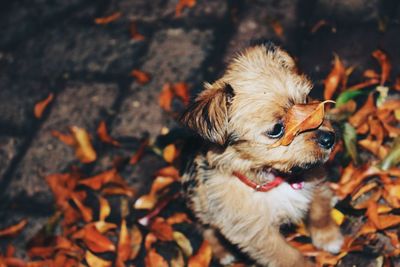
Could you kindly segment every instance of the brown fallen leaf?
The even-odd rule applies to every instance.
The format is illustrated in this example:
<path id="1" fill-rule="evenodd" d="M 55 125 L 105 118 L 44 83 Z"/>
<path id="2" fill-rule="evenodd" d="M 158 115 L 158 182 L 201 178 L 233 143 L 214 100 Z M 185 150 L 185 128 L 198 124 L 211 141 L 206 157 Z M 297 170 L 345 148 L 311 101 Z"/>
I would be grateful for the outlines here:
<path id="1" fill-rule="evenodd" d="M 167 261 L 160 255 L 158 254 L 154 248 L 153 248 L 148 251 L 146 256 L 145 259 L 145 267 L 169 267 L 169 265 Z"/>
<path id="2" fill-rule="evenodd" d="M 143 140 L 142 140 L 139 147 L 136 151 L 131 157 L 129 163 L 129 164 L 134 165 L 138 163 L 141 158 L 142 158 L 145 152 L 145 151 L 149 144 L 149 139 L 147 138 Z"/>
<path id="3" fill-rule="evenodd" d="M 91 177 L 83 179 L 78 182 L 79 185 L 84 185 L 94 190 L 98 190 L 102 188 L 104 185 L 109 184 L 115 184 L 124 187 L 128 187 L 128 185 L 124 179 L 119 175 L 117 170 L 113 168 L 113 169 L 108 170 Z"/>
<path id="4" fill-rule="evenodd" d="M 51 133 L 52 136 L 55 137 L 65 144 L 70 146 L 74 146 L 76 143 L 75 139 L 74 139 L 73 135 L 69 134 L 64 134 L 58 131 L 54 130 L 52 130 Z"/>
<path id="5" fill-rule="evenodd" d="M 157 193 L 175 181 L 175 179 L 170 177 L 168 177 L 158 176 L 154 181 L 153 183 L 149 194 L 141 196 L 135 201 L 134 208 L 137 209 L 153 209 L 158 199 Z"/>
<path id="6" fill-rule="evenodd" d="M 131 260 L 135 259 L 138 255 L 142 245 L 143 238 L 142 234 L 137 225 L 133 225 L 130 232 L 131 240 L 131 245 L 130 243 L 131 249 L 130 260 Z"/>
<path id="7" fill-rule="evenodd" d="M 107 128 L 106 124 L 104 120 L 102 120 L 99 125 L 97 129 L 97 134 L 102 142 L 106 143 L 111 144 L 118 147 L 120 146 L 120 143 L 112 138 L 109 134 L 107 130 Z"/>
<path id="8" fill-rule="evenodd" d="M 136 22 L 131 22 L 130 27 L 130 34 L 132 39 L 138 41 L 143 41 L 145 38 L 145 36 L 139 33 L 137 27 Z"/>
<path id="9" fill-rule="evenodd" d="M 37 119 L 39 119 L 42 117 L 43 113 L 47 107 L 52 101 L 54 97 L 53 93 L 50 93 L 45 99 L 35 104 L 34 109 L 34 114 Z"/>
<path id="10" fill-rule="evenodd" d="M 364 105 L 352 116 L 349 119 L 350 124 L 356 128 L 358 128 L 363 123 L 367 121 L 369 115 L 375 112 L 376 108 L 375 106 L 373 94 L 369 94 L 368 98 Z"/>
<path id="11" fill-rule="evenodd" d="M 391 63 L 387 54 L 381 50 L 378 49 L 373 52 L 372 55 L 379 63 L 381 67 L 381 77 L 380 84 L 383 85 L 387 81 L 390 76 L 391 69 L 392 67 Z"/>
<path id="12" fill-rule="evenodd" d="M 103 197 L 99 196 L 98 198 L 99 202 L 99 220 L 101 221 L 105 221 L 108 216 L 109 216 L 111 212 L 111 208 L 107 199 Z"/>
<path id="13" fill-rule="evenodd" d="M 172 241 L 173 239 L 173 230 L 170 224 L 167 223 L 164 218 L 160 217 L 156 217 L 150 226 L 150 229 L 155 236 L 160 240 L 165 241 Z"/>
<path id="14" fill-rule="evenodd" d="M 119 267 L 124 267 L 126 263 L 123 263 L 131 258 L 131 236 L 126 224 L 126 220 L 122 220 L 120 228 L 120 230 L 117 249 L 117 253 L 116 266 Z"/>
<path id="15" fill-rule="evenodd" d="M 90 163 L 96 160 L 97 159 L 97 155 L 91 143 L 91 139 L 88 133 L 85 129 L 76 126 L 72 126 L 71 125 L 70 130 L 74 137 L 76 142 L 75 150 L 77 158 L 83 163 Z"/>
<path id="16" fill-rule="evenodd" d="M 110 267 L 112 266 L 112 262 L 111 261 L 107 261 L 97 256 L 88 250 L 87 250 L 85 254 L 85 259 L 89 267 Z"/>
<path id="17" fill-rule="evenodd" d="M 174 95 L 173 90 L 171 84 L 168 83 L 163 85 L 161 92 L 159 96 L 159 104 L 161 108 L 169 112 L 171 111 L 171 106 Z"/>
<path id="18" fill-rule="evenodd" d="M 140 84 L 141 85 L 147 84 L 151 79 L 150 75 L 148 73 L 141 71 L 137 69 L 135 69 L 131 71 L 130 75 L 135 78 L 136 82 Z"/>
<path id="19" fill-rule="evenodd" d="M 181 249 L 184 254 L 186 257 L 190 257 L 193 253 L 193 249 L 191 244 L 190 242 L 185 235 L 180 232 L 176 231 L 173 232 L 173 237 L 175 241 Z"/>
<path id="20" fill-rule="evenodd" d="M 174 144 L 170 144 L 166 146 L 163 151 L 163 156 L 164 160 L 168 163 L 171 163 L 178 157 L 179 153 L 175 145 Z"/>
<path id="21" fill-rule="evenodd" d="M 200 267 L 209 266 L 212 256 L 212 249 L 208 242 L 205 240 L 204 240 L 201 246 L 195 255 L 191 256 L 189 259 L 188 263 L 188 267 Z"/>
<path id="22" fill-rule="evenodd" d="M 324 81 L 324 97 L 326 100 L 331 99 L 334 94 L 336 91 L 339 85 L 341 80 L 344 78 L 345 74 L 345 69 L 343 64 L 339 57 L 336 54 L 334 57 L 334 62 L 333 67 L 331 71 L 328 75 L 326 79 Z"/>
<path id="23" fill-rule="evenodd" d="M 397 75 L 394 86 L 393 88 L 398 91 L 400 91 L 400 75 Z"/>
<path id="24" fill-rule="evenodd" d="M 381 226 L 379 219 L 378 212 L 378 204 L 374 201 L 370 201 L 367 208 L 366 215 L 368 218 L 377 229 L 379 229 Z"/>
<path id="25" fill-rule="evenodd" d="M 96 24 L 103 25 L 108 24 L 118 19 L 122 16 L 122 13 L 120 12 L 116 12 L 108 16 L 100 18 L 96 18 L 95 21 Z"/>
<path id="26" fill-rule="evenodd" d="M 28 221 L 25 219 L 22 220 L 16 224 L 5 228 L 0 230 L 0 237 L 10 237 L 18 235 L 25 227 L 27 225 Z"/>
<path id="27" fill-rule="evenodd" d="M 284 32 L 283 28 L 281 24 L 278 20 L 274 19 L 275 20 L 271 20 L 271 25 L 274 32 L 278 37 L 282 38 L 284 34 Z"/>
<path id="28" fill-rule="evenodd" d="M 96 227 L 92 224 L 87 224 L 89 225 L 86 225 L 80 230 L 74 233 L 72 236 L 73 239 L 81 239 L 90 250 L 95 253 L 112 252 L 114 252 L 116 249 L 115 245 L 106 237 L 99 232 Z"/>
<path id="29" fill-rule="evenodd" d="M 179 1 L 175 8 L 175 15 L 176 17 L 180 17 L 184 8 L 191 8 L 196 4 L 196 0 L 179 0 Z"/>
<path id="30" fill-rule="evenodd" d="M 83 201 L 86 197 L 86 193 L 82 191 L 78 192 L 72 192 L 71 195 L 71 199 L 77 207 L 79 210 L 81 214 L 84 221 L 87 222 L 87 223 L 92 221 L 93 219 L 93 213 L 91 209 L 83 204 Z"/>
<path id="31" fill-rule="evenodd" d="M 286 146 L 290 144 L 294 139 L 297 135 L 305 131 L 315 129 L 319 127 L 323 123 L 325 115 L 324 107 L 326 103 L 334 103 L 334 101 L 328 100 L 320 103 L 300 104 L 293 105 L 289 110 L 285 119 L 285 132 L 282 138 L 271 146 L 276 147 L 281 145 Z"/>
<path id="32" fill-rule="evenodd" d="M 189 87 L 186 83 L 182 82 L 178 82 L 180 83 L 175 83 L 172 88 L 174 93 L 177 97 L 181 99 L 185 106 L 188 106 L 189 102 L 190 102 Z"/>

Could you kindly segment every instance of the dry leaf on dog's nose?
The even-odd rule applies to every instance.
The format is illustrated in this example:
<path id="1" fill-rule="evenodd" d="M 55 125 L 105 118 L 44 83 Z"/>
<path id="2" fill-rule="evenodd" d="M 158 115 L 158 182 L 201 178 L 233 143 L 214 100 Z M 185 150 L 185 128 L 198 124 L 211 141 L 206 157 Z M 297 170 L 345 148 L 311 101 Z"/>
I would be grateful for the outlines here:
<path id="1" fill-rule="evenodd" d="M 324 119 L 325 113 L 324 107 L 326 103 L 334 103 L 334 101 L 328 100 L 320 103 L 300 104 L 293 105 L 289 110 L 285 120 L 285 133 L 281 139 L 277 142 L 272 145 L 272 147 L 276 147 L 281 145 L 286 146 L 290 144 L 298 134 L 305 131 L 315 129 L 319 127 L 323 123 Z"/>

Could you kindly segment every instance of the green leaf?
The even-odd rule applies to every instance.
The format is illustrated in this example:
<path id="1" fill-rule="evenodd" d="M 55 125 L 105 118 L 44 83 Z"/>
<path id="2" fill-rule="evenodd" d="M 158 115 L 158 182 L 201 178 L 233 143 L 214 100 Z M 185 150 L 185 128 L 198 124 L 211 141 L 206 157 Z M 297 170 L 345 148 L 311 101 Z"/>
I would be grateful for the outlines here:
<path id="1" fill-rule="evenodd" d="M 393 145 L 390 151 L 386 157 L 384 158 L 380 164 L 380 168 L 383 170 L 387 170 L 394 166 L 395 166 L 400 163 L 400 137 L 397 137 L 394 141 Z"/>
<path id="2" fill-rule="evenodd" d="M 345 122 L 344 126 L 343 135 L 343 139 L 346 150 L 352 159 L 357 165 L 359 160 L 358 157 L 357 146 L 356 144 L 357 140 L 357 136 L 356 129 L 350 124 Z"/>
<path id="3" fill-rule="evenodd" d="M 352 91 L 345 91 L 338 96 L 336 100 L 336 104 L 335 107 L 339 107 L 346 103 L 350 100 L 355 98 L 359 96 L 367 94 L 370 91 L 364 90 L 356 90 Z"/>

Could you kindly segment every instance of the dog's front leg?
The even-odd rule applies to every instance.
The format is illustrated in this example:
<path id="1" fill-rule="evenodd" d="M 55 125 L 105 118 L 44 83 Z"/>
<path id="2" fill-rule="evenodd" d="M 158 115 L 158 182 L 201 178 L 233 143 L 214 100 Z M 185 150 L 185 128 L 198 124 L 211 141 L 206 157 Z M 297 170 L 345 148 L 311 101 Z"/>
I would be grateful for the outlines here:
<path id="1" fill-rule="evenodd" d="M 341 233 L 339 228 L 333 220 L 331 216 L 331 200 L 333 195 L 327 183 L 325 183 L 320 186 L 318 186 L 314 194 L 310 209 L 309 216 L 308 225 L 311 235 L 313 243 L 316 247 L 332 253 L 338 253 L 340 250 L 343 243 L 343 237 Z"/>

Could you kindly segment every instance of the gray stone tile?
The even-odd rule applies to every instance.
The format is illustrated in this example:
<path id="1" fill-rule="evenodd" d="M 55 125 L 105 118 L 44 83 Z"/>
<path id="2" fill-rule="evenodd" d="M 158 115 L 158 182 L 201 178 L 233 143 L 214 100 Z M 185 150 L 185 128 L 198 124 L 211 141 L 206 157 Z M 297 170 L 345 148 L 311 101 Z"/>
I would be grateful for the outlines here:
<path id="1" fill-rule="evenodd" d="M 52 173 L 56 173 L 68 170 L 69 166 L 79 164 L 75 157 L 73 149 L 52 136 L 51 131 L 56 130 L 63 132 L 67 132 L 68 127 L 73 125 L 85 128 L 93 135 L 103 115 L 110 111 L 118 94 L 118 88 L 113 84 L 96 84 L 70 83 L 61 94 L 57 96 L 50 114 L 37 133 L 25 155 L 17 167 L 11 178 L 10 183 L 5 193 L 6 198 L 14 200 L 21 203 L 40 203 L 44 205 L 50 205 L 53 199 L 48 187 L 45 182 L 45 176 Z"/>

